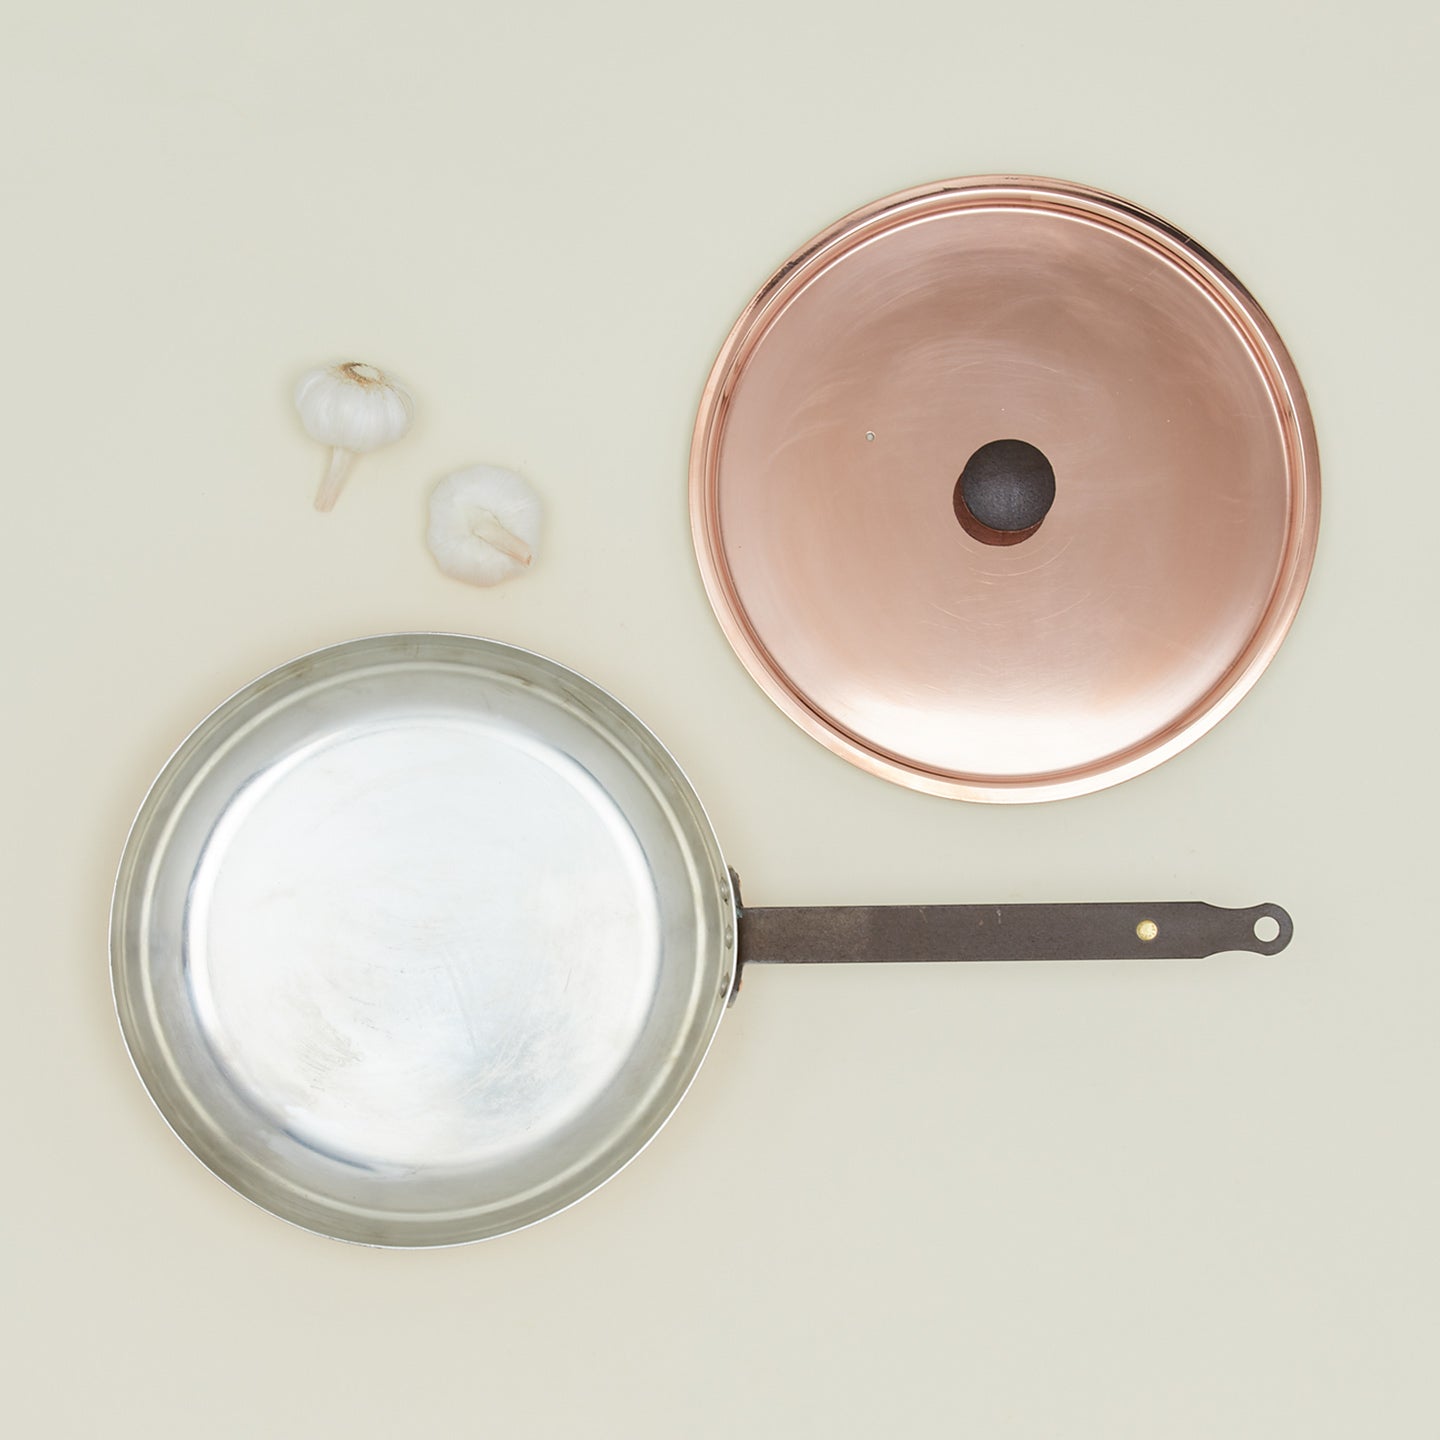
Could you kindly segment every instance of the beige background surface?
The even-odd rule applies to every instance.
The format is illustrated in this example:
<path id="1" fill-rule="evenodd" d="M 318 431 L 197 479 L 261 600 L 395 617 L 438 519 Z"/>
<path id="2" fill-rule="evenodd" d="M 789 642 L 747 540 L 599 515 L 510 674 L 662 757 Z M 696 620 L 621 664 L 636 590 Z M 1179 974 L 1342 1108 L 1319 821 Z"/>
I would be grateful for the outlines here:
<path id="1" fill-rule="evenodd" d="M 1437 1002 L 1434 896 L 1435 395 L 1434 21 L 1422 3 L 1334 4 L 802 4 L 497 6 L 458 3 L 12 4 L 0 70 L 5 679 L 3 1166 L 6 1290 L 0 1420 L 12 1435 L 398 1435 L 1191 1437 L 1430 1437 L 1437 1433 Z M 568 1215 L 509 1239 L 447 1253 L 397 1254 L 352 1249 L 292 1230 L 228 1193 L 171 1138 L 130 1072 L 109 1004 L 104 938 L 110 881 L 131 812 L 173 743 L 232 687 L 310 646 L 406 626 L 474 630 L 546 651 L 611 687 L 664 737 L 693 776 L 754 902 L 1191 897 L 1290 905 L 1299 935 L 1284 958 L 1179 966 L 756 973 L 685 1106 L 640 1162 Z M 689 550 L 683 482 L 692 412 L 713 354 L 741 303 L 795 244 L 854 205 L 909 183 L 990 169 L 1060 174 L 1121 192 L 1173 219 L 1228 261 L 1269 308 L 1305 375 L 1322 437 L 1328 505 L 1313 588 L 1282 656 L 1239 711 L 1183 757 L 1115 791 L 1047 807 L 984 808 L 913 795 L 855 771 L 795 731 L 744 676 L 707 609 Z M 446 468 L 481 459 L 523 468 L 549 502 L 549 546 L 533 578 L 491 594 L 445 581 L 421 546 L 424 491 Z M 332 517 L 309 508 L 321 458 L 297 430 L 287 391 L 307 364 L 350 354 L 395 368 L 419 397 L 412 439 L 364 463 Z"/>

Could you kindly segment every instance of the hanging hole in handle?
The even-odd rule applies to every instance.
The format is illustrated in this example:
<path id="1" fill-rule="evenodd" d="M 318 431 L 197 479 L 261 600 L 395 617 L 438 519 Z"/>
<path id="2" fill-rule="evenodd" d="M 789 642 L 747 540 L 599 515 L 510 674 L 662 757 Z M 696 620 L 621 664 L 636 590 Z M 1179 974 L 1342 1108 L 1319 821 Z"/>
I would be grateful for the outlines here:
<path id="1" fill-rule="evenodd" d="M 1279 937 L 1281 930 L 1280 922 L 1272 915 L 1263 915 L 1254 920 L 1253 931 L 1256 939 L 1265 944 L 1271 943 Z"/>

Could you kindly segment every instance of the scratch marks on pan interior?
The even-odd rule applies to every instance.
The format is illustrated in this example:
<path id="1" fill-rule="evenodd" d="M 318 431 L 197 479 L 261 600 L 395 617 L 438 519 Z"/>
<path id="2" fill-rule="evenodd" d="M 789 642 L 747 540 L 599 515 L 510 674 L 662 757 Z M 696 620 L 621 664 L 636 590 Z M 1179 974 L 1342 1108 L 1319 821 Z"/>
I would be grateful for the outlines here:
<path id="1" fill-rule="evenodd" d="M 1048 624 L 1060 618 L 1095 598 L 1096 592 L 1092 589 L 1087 589 L 1072 601 L 1043 617 L 1041 623 Z M 1117 587 L 1111 586 L 1106 590 L 1101 598 L 1102 601 L 1114 593 Z"/>
<path id="2" fill-rule="evenodd" d="M 456 1006 L 465 1028 L 472 1050 L 478 1055 L 481 1049 L 480 1043 L 475 1031 L 469 1008 L 458 977 L 457 963 L 453 955 L 451 947 L 447 945 L 443 949 L 440 958 L 448 984 L 455 997 Z"/>
<path id="3" fill-rule="evenodd" d="M 1045 556 L 1035 564 L 1024 570 L 1006 571 L 1003 578 L 1022 577 L 1035 574 L 1058 562 L 1061 558 L 1071 547 L 1074 539 L 1067 539 L 1058 549 Z"/>
<path id="4" fill-rule="evenodd" d="M 959 608 L 953 609 L 944 605 L 937 601 L 930 601 L 931 608 L 948 618 L 960 621 L 964 621 L 967 617 Z"/>

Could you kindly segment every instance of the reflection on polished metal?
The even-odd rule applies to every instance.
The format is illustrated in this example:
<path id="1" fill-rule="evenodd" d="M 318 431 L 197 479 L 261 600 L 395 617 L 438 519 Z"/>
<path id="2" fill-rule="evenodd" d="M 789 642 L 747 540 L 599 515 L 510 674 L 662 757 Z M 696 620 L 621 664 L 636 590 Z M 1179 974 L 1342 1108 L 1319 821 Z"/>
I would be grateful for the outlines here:
<path id="1" fill-rule="evenodd" d="M 734 902 L 717 843 L 687 781 L 657 741 L 612 697 L 560 665 L 508 646 L 461 636 L 396 636 L 353 642 L 300 659 L 256 681 L 212 714 L 176 753 L 146 799 L 125 850 L 112 913 L 113 978 L 122 1027 L 139 1073 L 166 1119 L 197 1156 L 234 1188 L 285 1219 L 346 1240 L 406 1246 L 458 1243 L 513 1229 L 561 1209 L 613 1174 L 647 1143 L 687 1088 L 716 1030 L 734 974 Z"/>
<path id="2" fill-rule="evenodd" d="M 116 1008 L 135 1067 L 162 1114 L 197 1157 L 234 1188 L 279 1216 L 338 1239 L 395 1246 L 450 1245 L 501 1234 L 555 1213 L 608 1179 L 646 1145 L 685 1093 L 739 984 L 741 954 L 755 964 L 1197 958 L 1230 949 L 1274 956 L 1289 944 L 1294 927 L 1279 905 L 1224 910 L 1201 902 L 740 908 L 737 887 L 689 783 L 654 737 L 609 694 L 556 663 L 496 642 L 456 635 L 397 635 L 350 642 L 291 662 L 241 690 L 192 732 L 149 791 L 125 846 L 112 905 L 111 946 Z"/>
<path id="3" fill-rule="evenodd" d="M 932 793 L 986 801 L 1041 800 L 1086 793 L 1146 771 L 1194 741 L 1234 707 L 1270 662 L 1294 617 L 1311 567 L 1319 516 L 1319 466 L 1314 431 L 1298 375 L 1273 326 L 1235 277 L 1170 225 L 1119 199 L 1073 184 L 1019 177 L 981 177 L 911 190 L 856 211 L 796 253 L 744 310 L 714 366 L 697 419 L 691 461 L 691 522 L 704 583 L 727 637 L 754 678 L 793 720 L 844 758 L 878 775 Z M 965 479 L 977 457 L 994 463 Z"/>

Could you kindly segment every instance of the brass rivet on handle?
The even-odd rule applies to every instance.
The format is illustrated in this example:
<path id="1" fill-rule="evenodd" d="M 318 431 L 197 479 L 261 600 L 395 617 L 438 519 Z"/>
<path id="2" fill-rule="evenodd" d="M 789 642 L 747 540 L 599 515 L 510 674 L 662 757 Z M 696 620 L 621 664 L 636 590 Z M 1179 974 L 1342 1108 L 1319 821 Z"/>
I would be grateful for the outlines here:
<path id="1" fill-rule="evenodd" d="M 1158 935 L 1158 927 L 1154 921 L 1146 919 L 1139 922 L 1136 927 L 1136 933 L 1139 939 L 1144 942 L 1153 941 Z"/>

